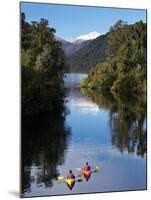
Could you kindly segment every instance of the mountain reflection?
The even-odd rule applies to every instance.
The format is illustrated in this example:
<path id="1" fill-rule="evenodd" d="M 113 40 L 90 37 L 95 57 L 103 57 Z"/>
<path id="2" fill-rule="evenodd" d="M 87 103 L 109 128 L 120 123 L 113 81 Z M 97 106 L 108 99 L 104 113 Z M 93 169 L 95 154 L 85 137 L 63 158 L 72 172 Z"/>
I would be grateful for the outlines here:
<path id="1" fill-rule="evenodd" d="M 35 187 L 51 187 L 53 184 L 53 179 L 57 178 L 58 173 L 57 168 L 58 165 L 62 165 L 64 162 L 65 153 L 63 152 L 67 149 L 68 141 L 70 137 L 70 128 L 65 125 L 64 120 L 65 122 L 65 117 L 61 116 L 57 119 L 53 119 L 47 116 L 43 117 L 26 119 L 22 119 L 23 124 L 22 125 L 22 170 L 21 168 L 22 176 L 22 180 L 21 193 L 23 194 L 27 190 L 29 191 Z"/>
<path id="2" fill-rule="evenodd" d="M 83 113 L 87 113 L 91 112 L 91 113 L 95 112 L 94 113 L 99 111 L 99 106 L 89 98 L 83 94 L 81 93 L 79 88 L 72 88 L 72 90 L 71 90 L 67 99 L 68 103 L 72 106 L 73 106 L 78 109 L 78 111 Z"/>
<path id="3" fill-rule="evenodd" d="M 138 155 L 144 156 L 145 152 L 146 154 L 147 142 L 146 119 L 146 101 L 145 97 L 139 97 L 134 99 L 128 98 L 129 99 L 124 98 L 114 97 L 110 94 L 100 94 L 98 91 L 94 90 L 86 89 L 82 89 L 82 93 L 86 95 L 90 98 L 91 96 L 92 101 L 96 103 L 99 107 L 100 108 L 106 109 L 109 113 L 109 123 L 111 135 L 112 145 L 116 147 L 120 152 L 124 152 L 125 150 L 129 153 L 134 153 Z"/>

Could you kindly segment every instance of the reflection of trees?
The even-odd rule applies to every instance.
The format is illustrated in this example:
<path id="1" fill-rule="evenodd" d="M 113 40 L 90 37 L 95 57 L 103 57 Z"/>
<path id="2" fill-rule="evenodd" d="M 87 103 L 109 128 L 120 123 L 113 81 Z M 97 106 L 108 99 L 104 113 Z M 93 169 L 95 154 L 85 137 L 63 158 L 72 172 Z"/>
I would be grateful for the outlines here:
<path id="1" fill-rule="evenodd" d="M 37 185 L 44 184 L 45 187 L 52 185 L 52 179 L 56 178 L 58 174 L 57 169 L 57 165 L 63 164 L 64 160 L 64 151 L 67 147 L 68 140 L 70 135 L 70 129 L 65 125 L 64 121 L 64 117 L 60 117 L 56 119 L 53 119 L 47 116 L 42 118 L 31 118 L 27 120 L 22 118 L 22 176 L 22 187 L 21 185 L 22 194 L 26 189 L 30 190 L 32 181 L 35 181 Z M 34 170 L 36 174 L 32 175 L 32 170 L 33 166 L 38 171 Z"/>
<path id="2" fill-rule="evenodd" d="M 101 94 L 97 91 L 88 89 L 82 89 L 82 92 L 87 95 L 91 97 L 94 102 L 98 104 L 100 108 L 107 109 L 109 112 L 109 121 L 111 132 L 112 140 L 112 144 L 115 146 L 122 152 L 126 150 L 130 153 L 135 153 L 142 156 L 146 153 L 147 138 L 146 127 L 146 98 L 144 97 L 139 97 L 134 99 L 123 97 L 124 98 L 118 97 L 114 97 L 110 94 Z"/>

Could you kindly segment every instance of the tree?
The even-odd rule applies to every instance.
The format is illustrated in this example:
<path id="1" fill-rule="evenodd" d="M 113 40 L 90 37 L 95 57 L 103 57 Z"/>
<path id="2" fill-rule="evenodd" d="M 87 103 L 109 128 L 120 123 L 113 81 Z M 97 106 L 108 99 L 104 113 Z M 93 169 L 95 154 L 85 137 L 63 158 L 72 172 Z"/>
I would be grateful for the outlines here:
<path id="1" fill-rule="evenodd" d="M 146 94 L 146 81 L 147 77 L 146 76 L 147 72 L 146 57 L 146 47 L 147 49 L 146 40 L 146 24 L 141 21 L 137 22 L 132 25 L 127 25 L 127 23 L 119 20 L 114 26 L 110 28 L 110 32 L 108 34 L 108 47 L 107 52 L 108 56 L 105 62 L 97 65 L 92 71 L 89 75 L 87 79 L 82 82 L 82 87 L 88 87 L 112 92 L 115 95 L 129 95 L 134 96 L 140 94 Z"/>
<path id="2" fill-rule="evenodd" d="M 26 14 L 22 13 L 21 22 L 21 43 L 22 53 L 21 57 L 22 57 L 21 63 L 22 77 L 22 109 L 23 113 L 27 115 L 36 114 L 43 112 L 51 112 L 51 114 L 59 112 L 63 109 L 64 105 L 65 90 L 64 85 L 63 79 L 65 67 L 64 60 L 64 53 L 62 52 L 61 45 L 54 37 L 55 29 L 48 26 L 48 20 L 42 19 L 38 22 L 33 22 L 30 24 L 25 21 L 25 15 Z"/>

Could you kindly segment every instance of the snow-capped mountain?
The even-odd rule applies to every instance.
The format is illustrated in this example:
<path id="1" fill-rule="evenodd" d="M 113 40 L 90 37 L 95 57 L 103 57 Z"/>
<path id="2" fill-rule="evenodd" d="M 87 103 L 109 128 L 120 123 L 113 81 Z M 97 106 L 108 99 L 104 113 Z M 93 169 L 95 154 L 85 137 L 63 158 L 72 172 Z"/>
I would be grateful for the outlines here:
<path id="1" fill-rule="evenodd" d="M 74 43 L 76 41 L 81 40 L 82 41 L 91 40 L 95 39 L 101 35 L 100 33 L 93 31 L 95 32 L 93 32 L 79 36 L 76 38 L 70 41 L 70 42 Z"/>
<path id="2" fill-rule="evenodd" d="M 61 42 L 62 43 L 62 47 L 65 52 L 66 56 L 69 56 L 73 54 L 79 50 L 80 49 L 84 47 L 89 44 L 90 41 L 94 39 L 95 39 L 101 35 L 100 33 L 96 32 L 92 32 L 84 35 L 79 36 L 76 38 L 69 41 L 63 39 L 57 36 L 55 36 L 57 40 Z"/>

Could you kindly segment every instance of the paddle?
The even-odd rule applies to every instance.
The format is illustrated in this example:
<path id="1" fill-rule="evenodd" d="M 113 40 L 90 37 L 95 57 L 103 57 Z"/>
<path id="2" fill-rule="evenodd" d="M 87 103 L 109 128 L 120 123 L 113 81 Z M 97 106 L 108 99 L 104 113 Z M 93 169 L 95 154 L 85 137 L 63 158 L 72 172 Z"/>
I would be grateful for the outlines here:
<path id="1" fill-rule="evenodd" d="M 96 165 L 96 166 L 93 167 L 93 172 L 98 172 L 100 168 L 100 167 Z"/>
<path id="2" fill-rule="evenodd" d="M 58 176 L 56 179 L 58 183 L 62 183 L 60 182 L 64 181 L 65 177 L 63 176 Z"/>
<path id="3" fill-rule="evenodd" d="M 95 172 L 99 171 L 100 167 L 97 165 L 92 167 L 93 171 L 91 172 Z M 83 169 L 81 168 L 76 168 L 77 171 L 81 171 Z"/>
<path id="4" fill-rule="evenodd" d="M 60 183 L 66 179 L 67 178 L 63 176 L 59 176 L 55 179 L 59 182 L 57 183 Z M 93 166 L 91 171 L 94 172 L 94 173 L 99 171 L 100 167 L 98 165 L 94 165 L 96 166 Z M 75 179 L 75 181 L 80 182 L 82 181 L 82 177 L 81 179 L 82 175 L 83 174 L 78 174 L 77 177 L 79 179 Z M 81 168 L 76 168 L 77 171 L 81 171 L 82 170 L 82 166 Z"/>
<path id="5" fill-rule="evenodd" d="M 62 176 L 58 176 L 56 179 L 58 180 L 56 181 L 61 181 L 66 177 Z"/>
<path id="6" fill-rule="evenodd" d="M 57 179 L 58 183 L 60 183 L 65 179 L 67 178 L 63 176 L 58 176 Z M 80 182 L 82 181 L 82 178 L 79 178 L 78 177 L 81 177 L 83 175 L 79 174 L 78 173 L 77 177 L 78 178 L 79 179 L 75 179 L 75 181 Z"/>
<path id="7" fill-rule="evenodd" d="M 81 168 L 77 168 L 78 169 L 75 169 L 79 171 L 83 169 Z"/>

